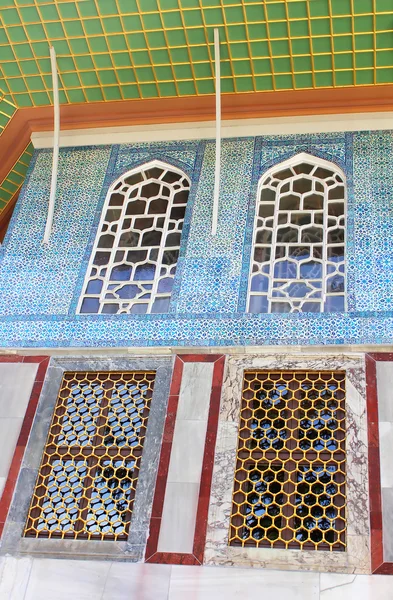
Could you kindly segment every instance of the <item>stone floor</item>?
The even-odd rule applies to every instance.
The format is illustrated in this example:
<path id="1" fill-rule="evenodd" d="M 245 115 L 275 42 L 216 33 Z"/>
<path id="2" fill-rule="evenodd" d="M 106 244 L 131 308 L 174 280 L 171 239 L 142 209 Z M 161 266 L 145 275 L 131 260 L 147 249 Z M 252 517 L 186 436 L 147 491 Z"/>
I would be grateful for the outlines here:
<path id="1" fill-rule="evenodd" d="M 0 563 L 0 600 L 7 600 L 238 600 L 260 598 L 281 600 L 393 600 L 393 576 L 340 575 L 217 567 L 196 567 L 105 562 L 3 557 Z"/>

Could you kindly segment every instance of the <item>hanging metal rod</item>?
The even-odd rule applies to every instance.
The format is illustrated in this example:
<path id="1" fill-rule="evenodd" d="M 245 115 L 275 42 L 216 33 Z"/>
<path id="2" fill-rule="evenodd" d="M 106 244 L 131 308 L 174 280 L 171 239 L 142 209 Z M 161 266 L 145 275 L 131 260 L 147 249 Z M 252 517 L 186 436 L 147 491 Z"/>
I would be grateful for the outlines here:
<path id="1" fill-rule="evenodd" d="M 214 44 L 215 66 L 215 81 L 216 103 L 216 144 L 215 167 L 215 174 L 212 221 L 212 227 L 211 232 L 213 236 L 216 235 L 217 230 L 218 214 L 219 203 L 220 181 L 221 157 L 221 94 L 220 71 L 220 51 L 219 28 L 214 28 Z"/>
<path id="2" fill-rule="evenodd" d="M 50 194 L 49 201 L 47 218 L 43 242 L 45 244 L 49 243 L 52 227 L 56 194 L 58 169 L 59 147 L 60 121 L 59 93 L 58 86 L 58 77 L 56 59 L 56 55 L 54 47 L 50 47 L 50 54 L 52 78 L 54 113 L 54 132 L 53 151 L 52 170 Z"/>

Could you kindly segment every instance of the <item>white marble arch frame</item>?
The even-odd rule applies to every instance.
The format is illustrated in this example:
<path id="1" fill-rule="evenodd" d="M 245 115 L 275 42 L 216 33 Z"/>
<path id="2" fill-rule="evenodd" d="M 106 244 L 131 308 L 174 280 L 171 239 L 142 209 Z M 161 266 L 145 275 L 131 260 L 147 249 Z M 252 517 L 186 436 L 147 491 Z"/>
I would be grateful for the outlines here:
<path id="1" fill-rule="evenodd" d="M 213 474 L 204 562 L 208 564 L 290 570 L 310 570 L 347 573 L 371 573 L 368 478 L 366 391 L 364 354 L 344 355 L 310 355 L 295 356 L 285 354 L 231 356 L 227 358 L 222 394 Z M 245 369 L 278 370 L 338 370 L 346 372 L 346 422 L 347 524 L 347 547 L 345 552 L 333 552 L 241 547 L 228 546 L 228 539 L 237 448 L 243 377 Z"/>
<path id="2" fill-rule="evenodd" d="M 273 165 L 265 172 L 261 176 L 258 183 L 255 208 L 255 213 L 253 229 L 252 254 L 253 255 L 257 230 L 258 212 L 258 208 L 261 202 L 261 194 L 264 187 L 269 176 L 280 171 L 296 166 L 303 162 L 332 171 L 339 175 L 342 179 L 344 188 L 344 260 L 342 264 L 345 265 L 344 278 L 345 287 L 344 298 L 344 302 L 345 310 L 347 310 L 347 282 L 346 267 L 347 245 L 348 238 L 347 234 L 348 210 L 348 187 L 346 173 L 334 162 L 323 159 L 307 152 L 301 152 L 281 162 L 278 162 Z M 252 268 L 254 260 L 251 260 L 248 280 L 247 303 L 248 308 L 251 298 Z M 279 191 L 274 204 L 274 214 L 276 214 L 279 200 L 280 193 Z M 273 271 L 274 263 L 272 264 L 269 276 L 269 280 L 274 281 Z M 322 285 L 326 287 L 327 277 L 326 272 L 322 279 Z M 271 243 L 272 253 L 274 251 L 276 240 Z M 327 224 L 323 227 L 324 235 L 327 234 Z M 324 199 L 324 206 L 327 207 L 327 196 Z M 326 265 L 326 257 L 322 262 Z M 302 178 L 300 173 L 297 178 Z"/>

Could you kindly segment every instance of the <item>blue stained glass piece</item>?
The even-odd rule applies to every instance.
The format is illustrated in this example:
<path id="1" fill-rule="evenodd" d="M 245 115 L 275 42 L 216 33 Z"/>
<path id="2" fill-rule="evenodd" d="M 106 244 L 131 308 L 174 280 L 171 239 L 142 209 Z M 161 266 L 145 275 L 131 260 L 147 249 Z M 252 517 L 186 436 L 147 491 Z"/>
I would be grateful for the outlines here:
<path id="1" fill-rule="evenodd" d="M 285 260 L 276 262 L 274 269 L 274 278 L 281 279 L 287 279 L 296 278 L 297 274 L 296 273 L 297 269 L 296 264 L 290 261 Z"/>
<path id="2" fill-rule="evenodd" d="M 82 303 L 81 309 L 81 313 L 98 313 L 100 304 L 98 298 L 85 298 Z"/>
<path id="3" fill-rule="evenodd" d="M 90 280 L 88 285 L 86 289 L 86 293 L 89 294 L 98 294 L 100 293 L 102 289 L 103 281 L 98 279 L 94 279 L 96 280 Z"/>
<path id="4" fill-rule="evenodd" d="M 150 263 L 145 263 L 147 264 L 140 265 L 136 268 L 134 276 L 134 280 L 147 280 L 151 281 L 154 279 L 155 273 L 155 265 L 154 265 Z"/>
<path id="5" fill-rule="evenodd" d="M 252 296 L 251 295 L 250 300 L 249 312 L 256 314 L 261 313 L 267 313 L 268 311 L 268 303 L 267 296 Z"/>
<path id="6" fill-rule="evenodd" d="M 258 292 L 263 292 L 268 290 L 269 282 L 268 278 L 266 276 L 259 274 L 252 276 L 251 289 L 251 291 Z"/>
<path id="7" fill-rule="evenodd" d="M 141 292 L 141 290 L 138 286 L 134 285 L 127 285 L 123 286 L 116 292 L 119 297 L 123 299 L 130 299 L 134 298 L 137 294 Z"/>
<path id="8" fill-rule="evenodd" d="M 161 279 L 158 285 L 158 290 L 157 288 L 158 293 L 168 292 L 169 294 L 172 290 L 174 281 L 173 278 L 163 278 L 165 279 Z"/>
<path id="9" fill-rule="evenodd" d="M 313 261 L 309 261 L 304 263 L 300 267 L 300 274 L 301 278 L 306 279 L 322 279 L 322 264 L 318 262 Z"/>
<path id="10" fill-rule="evenodd" d="M 345 297 L 341 296 L 336 295 L 338 296 L 329 296 L 326 298 L 324 310 L 326 312 L 343 312 L 345 309 L 345 305 L 344 298 Z"/>
<path id="11" fill-rule="evenodd" d="M 340 275 L 336 275 L 336 276 L 329 278 L 327 282 L 327 293 L 337 293 L 344 292 L 344 287 L 345 283 L 344 281 L 344 277 Z"/>
<path id="12" fill-rule="evenodd" d="M 118 265 L 112 268 L 111 275 L 110 277 L 111 281 L 126 281 L 130 280 L 132 270 L 132 266 L 121 264 L 123 265 Z"/>
<path id="13" fill-rule="evenodd" d="M 169 297 L 167 298 L 157 298 L 154 303 L 151 312 L 154 313 L 164 313 L 168 312 L 170 299 Z"/>
<path id="14" fill-rule="evenodd" d="M 313 290 L 309 286 L 304 283 L 300 282 L 295 282 L 297 283 L 293 283 L 287 288 L 287 292 L 290 297 L 302 298 L 312 291 Z"/>
<path id="15" fill-rule="evenodd" d="M 146 314 L 146 313 L 148 306 L 147 304 L 134 304 L 131 309 L 130 312 L 132 314 Z"/>

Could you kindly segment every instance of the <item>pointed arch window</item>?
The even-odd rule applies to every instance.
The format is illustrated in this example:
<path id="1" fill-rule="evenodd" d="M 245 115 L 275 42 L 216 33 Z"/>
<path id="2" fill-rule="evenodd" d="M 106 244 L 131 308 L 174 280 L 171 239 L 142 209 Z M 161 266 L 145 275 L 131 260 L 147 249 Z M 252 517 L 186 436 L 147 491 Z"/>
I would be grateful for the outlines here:
<path id="1" fill-rule="evenodd" d="M 258 190 L 258 197 L 254 228 L 252 257 L 248 296 L 248 311 L 252 313 L 266 313 L 309 312 L 313 313 L 345 311 L 345 217 L 346 187 L 344 173 L 333 163 L 302 153 L 270 169 L 261 179 Z"/>
<path id="2" fill-rule="evenodd" d="M 139 314 L 168 312 L 179 254 L 181 234 L 191 181 L 182 171 L 159 161 L 153 161 L 143 166 L 128 172 L 114 182 L 108 192 L 89 264 L 78 311 L 84 314 Z"/>

